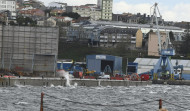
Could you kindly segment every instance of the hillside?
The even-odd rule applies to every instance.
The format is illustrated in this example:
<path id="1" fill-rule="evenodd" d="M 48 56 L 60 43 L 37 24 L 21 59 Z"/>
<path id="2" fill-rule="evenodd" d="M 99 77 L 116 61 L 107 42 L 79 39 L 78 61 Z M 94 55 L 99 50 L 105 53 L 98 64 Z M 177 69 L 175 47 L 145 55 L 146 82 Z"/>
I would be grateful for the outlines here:
<path id="1" fill-rule="evenodd" d="M 86 45 L 82 44 L 75 42 L 77 43 L 70 43 L 60 42 L 59 44 L 59 48 L 58 59 L 71 59 L 75 61 L 85 61 L 86 55 L 97 54 L 103 54 L 117 56 L 123 57 L 123 71 L 125 71 L 126 61 L 127 63 L 127 57 L 129 62 L 133 62 L 138 56 L 139 58 L 139 53 L 141 52 L 141 55 L 145 55 L 145 52 L 141 51 L 136 51 L 130 50 L 126 50 L 124 47 L 120 46 L 117 48 L 110 48 L 94 47 L 89 47 Z"/>

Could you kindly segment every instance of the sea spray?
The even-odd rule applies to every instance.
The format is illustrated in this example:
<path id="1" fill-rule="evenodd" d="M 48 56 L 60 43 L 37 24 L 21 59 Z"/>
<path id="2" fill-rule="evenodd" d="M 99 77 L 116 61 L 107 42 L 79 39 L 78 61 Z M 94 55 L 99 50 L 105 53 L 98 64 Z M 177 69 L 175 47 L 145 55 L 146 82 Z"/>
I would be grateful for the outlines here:
<path id="1" fill-rule="evenodd" d="M 65 70 L 62 70 L 58 71 L 58 73 L 60 77 L 64 77 L 66 80 L 66 86 L 70 86 L 70 83 L 69 72 L 63 71 Z"/>

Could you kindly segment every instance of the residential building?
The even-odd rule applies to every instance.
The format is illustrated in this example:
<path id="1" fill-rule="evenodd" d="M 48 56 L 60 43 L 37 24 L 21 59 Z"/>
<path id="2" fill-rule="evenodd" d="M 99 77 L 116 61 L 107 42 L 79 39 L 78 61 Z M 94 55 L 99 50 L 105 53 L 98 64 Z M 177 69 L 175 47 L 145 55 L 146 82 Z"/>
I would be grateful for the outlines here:
<path id="1" fill-rule="evenodd" d="M 37 25 L 40 26 L 47 26 L 54 27 L 58 25 L 60 23 L 68 23 L 72 22 L 73 19 L 69 17 L 64 17 L 56 16 L 52 16 L 48 18 L 44 18 L 37 21 Z"/>
<path id="2" fill-rule="evenodd" d="M 145 35 L 149 32 L 151 31 L 149 30 L 153 30 L 153 32 L 156 32 L 157 30 L 156 25 L 155 25 L 152 27 L 151 28 L 149 24 L 132 24 L 123 22 L 113 21 L 112 22 L 108 21 L 89 21 L 93 24 L 95 24 L 105 26 L 119 27 L 126 28 L 130 28 L 141 29 L 141 30 L 143 34 L 144 35 Z M 183 34 L 185 30 L 186 29 L 178 28 L 180 27 L 168 26 L 159 26 L 161 32 L 162 31 L 166 31 L 167 33 L 172 32 L 173 32 L 174 36 L 175 35 Z"/>
<path id="3" fill-rule="evenodd" d="M 101 11 L 101 18 L 102 20 L 106 20 L 111 21 L 112 19 L 112 10 L 113 0 L 98 0 L 98 4 L 97 2 L 98 6 L 98 7 Z"/>
<path id="4" fill-rule="evenodd" d="M 54 16 L 56 17 L 52 17 L 58 22 L 70 22 L 74 19 L 69 17 L 64 16 L 66 17 Z"/>
<path id="5" fill-rule="evenodd" d="M 151 45 L 154 45 L 159 43 L 157 42 L 153 42 L 153 43 L 148 46 L 148 39 L 144 39 L 146 36 L 150 31 L 151 30 L 152 30 L 155 34 L 157 29 L 155 25 L 151 28 L 150 25 L 146 24 L 132 24 L 120 22 L 100 21 L 84 21 L 86 22 L 75 23 L 70 26 L 67 30 L 67 35 L 68 41 L 71 41 L 76 40 L 74 41 L 81 40 L 88 40 L 89 45 L 96 46 L 108 47 L 111 46 L 116 47 L 119 42 L 121 38 L 127 40 L 126 42 L 127 44 L 127 42 L 133 46 L 129 47 L 132 49 L 141 48 L 151 48 Z M 172 32 L 174 36 L 175 42 L 178 42 L 183 41 L 184 33 L 184 29 L 178 28 L 179 27 L 163 26 L 158 26 L 160 27 L 160 31 L 163 32 L 169 33 Z M 132 30 L 134 29 L 133 33 L 129 31 L 126 30 Z M 159 52 L 153 52 L 152 56 L 157 54 L 153 54 Z M 153 47 L 153 51 L 154 49 L 159 50 Z M 144 42 L 145 44 L 143 45 L 142 43 Z M 174 45 L 173 45 L 174 47 L 176 46 Z M 128 40 L 127 38 L 128 36 Z"/>
<path id="6" fill-rule="evenodd" d="M 57 21 L 56 22 L 55 18 L 51 17 L 49 18 L 43 18 L 37 21 L 37 25 L 40 26 L 45 26 L 52 27 L 56 27 Z"/>
<path id="7" fill-rule="evenodd" d="M 111 28 L 106 28 L 101 31 L 100 34 L 100 46 L 105 47 L 115 47 L 119 44 L 121 43 L 125 43 L 126 46 L 131 49 L 135 49 L 135 47 L 141 48 L 142 46 L 142 41 L 143 35 L 141 31 L 142 30 L 136 29 L 127 28 L 109 27 Z"/>
<path id="8" fill-rule="evenodd" d="M 24 0 L 15 0 L 18 2 L 16 3 L 22 4 Z"/>
<path id="9" fill-rule="evenodd" d="M 44 11 L 39 9 L 35 9 L 31 7 L 29 7 L 33 9 L 30 9 L 26 10 L 28 9 L 24 9 L 18 12 L 19 14 L 20 15 L 28 17 L 35 16 L 43 16 L 41 17 L 45 16 L 45 12 Z"/>
<path id="10" fill-rule="evenodd" d="M 148 44 L 148 56 L 159 56 L 159 48 L 158 37 L 156 32 L 151 32 L 149 33 Z M 161 38 L 160 37 L 161 41 L 161 47 L 162 49 L 165 48 L 164 43 L 165 45 L 167 40 L 168 34 L 165 32 L 160 32 Z"/>
<path id="11" fill-rule="evenodd" d="M 50 4 L 49 2 L 49 7 L 54 8 L 62 9 L 62 10 L 66 11 L 67 3 L 57 2 L 51 2 Z"/>
<path id="12" fill-rule="evenodd" d="M 45 7 L 43 3 L 44 2 L 42 2 L 39 0 L 24 0 L 23 5 L 23 6 L 27 7 L 31 7 L 29 6 L 39 9 L 45 9 Z"/>
<path id="13" fill-rule="evenodd" d="M 113 19 L 111 20 L 116 21 L 120 21 L 132 24 L 147 24 L 151 22 L 151 18 L 153 17 L 145 14 L 140 15 L 142 14 L 140 13 L 134 14 L 128 13 L 124 13 L 122 14 L 113 14 Z M 165 21 L 160 17 L 156 17 L 158 18 L 158 23 L 161 24 Z"/>
<path id="14" fill-rule="evenodd" d="M 8 18 L 11 18 L 11 12 L 7 10 L 1 10 L 0 13 L 0 23 L 7 23 L 8 22 Z"/>
<path id="15" fill-rule="evenodd" d="M 141 30 L 139 29 L 136 33 L 136 48 L 142 48 L 143 38 L 143 34 Z"/>
<path id="16" fill-rule="evenodd" d="M 100 9 L 97 9 L 97 6 L 94 4 L 85 4 L 87 5 L 77 6 L 69 7 L 67 8 L 67 12 L 72 12 L 77 13 L 82 17 L 90 17 L 90 20 L 97 20 L 101 19 L 101 13 Z"/>
<path id="17" fill-rule="evenodd" d="M 53 16 L 58 16 L 63 15 L 61 14 L 65 12 L 65 11 L 61 9 L 53 9 L 52 11 L 51 9 L 50 15 Z"/>
<path id="18" fill-rule="evenodd" d="M 0 11 L 5 10 L 9 10 L 11 12 L 11 16 L 14 20 L 16 17 L 16 1 L 14 0 L 0 0 Z"/>

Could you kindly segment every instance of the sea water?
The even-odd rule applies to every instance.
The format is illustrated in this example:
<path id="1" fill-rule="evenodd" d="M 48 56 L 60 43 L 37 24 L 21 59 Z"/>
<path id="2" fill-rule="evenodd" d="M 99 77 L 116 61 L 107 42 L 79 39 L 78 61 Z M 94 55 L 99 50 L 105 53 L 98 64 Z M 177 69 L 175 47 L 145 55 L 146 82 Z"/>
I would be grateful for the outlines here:
<path id="1" fill-rule="evenodd" d="M 132 87 L 86 87 L 76 86 L 78 85 L 68 87 L 56 86 L 52 85 L 51 87 L 45 87 L 23 86 L 18 86 L 14 87 L 4 87 L 0 88 L 0 111 L 40 111 L 41 91 L 44 95 L 43 101 L 44 111 L 157 111 L 159 106 L 158 100 L 161 99 L 163 100 L 163 107 L 171 111 L 190 111 L 190 105 L 189 107 L 190 101 L 190 86 L 183 86 L 161 85 L 156 85 Z"/>

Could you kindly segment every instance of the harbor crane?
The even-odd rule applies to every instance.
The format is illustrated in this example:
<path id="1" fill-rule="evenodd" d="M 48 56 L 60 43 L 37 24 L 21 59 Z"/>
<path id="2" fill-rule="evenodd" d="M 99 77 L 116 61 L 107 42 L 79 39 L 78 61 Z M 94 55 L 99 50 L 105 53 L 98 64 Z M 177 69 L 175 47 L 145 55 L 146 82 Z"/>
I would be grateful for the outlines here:
<path id="1" fill-rule="evenodd" d="M 153 7 L 153 13 L 151 27 L 153 27 L 154 20 L 155 18 L 156 27 L 156 31 L 158 38 L 158 52 L 160 56 L 159 60 L 158 61 L 154 67 L 153 72 L 153 79 L 157 80 L 158 78 L 165 79 L 174 79 L 174 68 L 172 64 L 170 59 L 172 58 L 170 57 L 175 55 L 175 50 L 171 47 L 169 45 L 170 42 L 169 37 L 169 33 L 166 32 L 166 42 L 163 42 L 162 44 L 161 37 L 158 21 L 158 12 L 161 19 L 162 17 L 159 10 L 158 5 L 158 3 L 156 3 L 150 8 L 152 9 Z"/>

